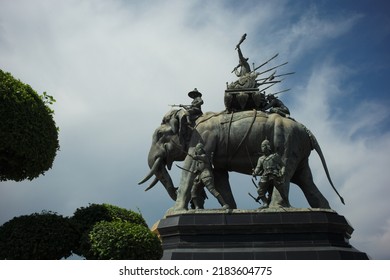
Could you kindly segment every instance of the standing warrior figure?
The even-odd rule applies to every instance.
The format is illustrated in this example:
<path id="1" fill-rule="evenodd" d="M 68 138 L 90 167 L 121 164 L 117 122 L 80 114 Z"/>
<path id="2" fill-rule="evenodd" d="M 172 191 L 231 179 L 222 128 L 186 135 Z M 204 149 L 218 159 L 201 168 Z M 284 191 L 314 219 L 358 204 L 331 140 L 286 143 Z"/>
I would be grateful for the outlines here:
<path id="1" fill-rule="evenodd" d="M 239 63 L 236 67 L 232 70 L 239 79 L 228 86 L 229 89 L 233 89 L 252 88 L 256 87 L 256 79 L 258 75 L 258 73 L 251 71 L 250 66 L 248 62 L 249 58 L 244 57 L 240 48 L 241 43 L 246 39 L 246 34 L 244 34 L 241 39 L 239 43 L 237 44 L 236 49 L 238 51 Z"/>
<path id="2" fill-rule="evenodd" d="M 260 175 L 260 181 L 258 185 L 258 195 L 257 202 L 259 199 L 263 202 L 263 206 L 260 208 L 268 208 L 272 196 L 273 188 L 274 187 L 278 190 L 282 198 L 286 203 L 287 207 L 291 207 L 288 201 L 288 198 L 283 189 L 285 168 L 284 164 L 281 159 L 280 155 L 277 153 L 271 153 L 270 141 L 264 140 L 261 144 L 261 149 L 264 155 L 258 159 L 257 165 L 252 175 L 255 176 Z M 266 195 L 268 192 L 268 198 Z"/>
<path id="3" fill-rule="evenodd" d="M 208 156 L 207 156 L 202 143 L 198 143 L 195 148 L 195 152 L 192 157 L 195 161 L 195 172 L 197 175 L 194 180 L 194 184 L 191 190 L 191 194 L 192 202 L 196 209 L 203 209 L 204 194 L 202 196 L 202 190 L 205 186 L 211 194 L 217 199 L 224 209 L 229 209 L 230 207 L 224 200 L 219 192 L 215 188 L 214 183 L 214 179 L 212 171 L 212 166 L 211 161 Z"/>
<path id="4" fill-rule="evenodd" d="M 239 63 L 234 69 L 234 71 L 237 77 L 241 77 L 251 72 L 250 66 L 248 62 L 249 58 L 245 58 L 242 53 L 240 47 L 240 45 L 237 45 L 236 48 L 238 52 L 239 59 Z"/>

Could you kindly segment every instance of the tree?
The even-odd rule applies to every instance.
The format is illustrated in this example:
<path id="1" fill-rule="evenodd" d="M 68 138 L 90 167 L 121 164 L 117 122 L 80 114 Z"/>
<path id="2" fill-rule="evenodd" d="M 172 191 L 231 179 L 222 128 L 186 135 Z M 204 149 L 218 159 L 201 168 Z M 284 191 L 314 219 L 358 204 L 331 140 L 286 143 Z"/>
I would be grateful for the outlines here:
<path id="1" fill-rule="evenodd" d="M 55 102 L 54 98 L 44 93 L 40 96 L 28 85 L 16 79 L 9 73 L 4 72 L 0 69 L 0 181 L 10 180 L 19 181 L 27 179 L 31 180 L 41 175 L 51 168 L 56 154 L 59 149 L 58 133 L 58 129 L 53 118 L 54 111 L 50 109 L 49 105 Z"/>
<path id="2" fill-rule="evenodd" d="M 97 223 L 90 232 L 89 236 L 91 244 L 91 254 L 94 259 L 104 260 L 111 259 L 119 260 L 121 259 L 144 260 L 157 260 L 161 259 L 163 253 L 161 243 L 157 235 L 153 233 L 145 226 L 120 220 L 116 220 L 111 222 L 103 221 Z"/>
<path id="3" fill-rule="evenodd" d="M 75 223 L 79 225 L 80 232 L 82 232 L 81 236 L 80 247 L 74 250 L 75 253 L 89 259 L 157 259 L 161 258 L 162 252 L 161 242 L 155 234 L 150 231 L 142 215 L 126 209 L 108 204 L 91 204 L 87 207 L 81 207 L 76 210 L 72 218 Z"/>
<path id="4" fill-rule="evenodd" d="M 72 217 L 72 219 L 80 226 L 82 231 L 86 231 L 91 230 L 94 225 L 98 222 L 103 221 L 112 221 L 118 219 L 131 222 L 131 223 L 143 225 L 143 226 L 147 227 L 147 224 L 142 215 L 133 211 L 123 208 L 105 203 L 99 204 L 92 203 L 85 207 L 77 208 Z"/>
<path id="5" fill-rule="evenodd" d="M 16 217 L 0 226 L 0 259 L 31 260 L 49 260 L 67 258 L 72 254 L 72 249 L 77 248 L 80 238 L 80 234 L 70 219 L 52 212 L 37 213 Z"/>

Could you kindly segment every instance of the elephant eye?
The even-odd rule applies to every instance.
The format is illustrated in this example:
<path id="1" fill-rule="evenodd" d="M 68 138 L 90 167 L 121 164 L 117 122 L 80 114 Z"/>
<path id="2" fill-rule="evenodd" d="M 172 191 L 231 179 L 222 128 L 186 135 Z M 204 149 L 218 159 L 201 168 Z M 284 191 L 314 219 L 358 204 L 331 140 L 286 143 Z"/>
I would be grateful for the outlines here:
<path id="1" fill-rule="evenodd" d="M 162 132 L 158 132 L 157 135 L 157 141 L 164 141 L 165 138 L 167 133 Z"/>

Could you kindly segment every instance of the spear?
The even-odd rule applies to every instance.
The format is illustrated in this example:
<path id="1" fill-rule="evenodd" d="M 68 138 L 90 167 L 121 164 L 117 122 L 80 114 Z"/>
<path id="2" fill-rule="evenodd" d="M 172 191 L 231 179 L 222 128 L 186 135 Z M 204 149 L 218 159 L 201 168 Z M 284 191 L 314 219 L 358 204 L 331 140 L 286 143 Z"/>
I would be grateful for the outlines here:
<path id="1" fill-rule="evenodd" d="M 273 75 L 277 73 L 276 72 L 275 70 L 269 77 L 261 78 L 256 80 L 256 81 L 260 81 L 269 79 L 270 77 L 275 78 L 276 78 L 289 75 L 295 74 L 295 72 L 291 72 L 277 75 Z"/>
<path id="2" fill-rule="evenodd" d="M 262 82 L 257 84 L 257 87 L 264 85 L 270 84 L 273 85 L 281 82 L 283 80 L 279 80 L 275 81 L 268 81 Z"/>
<path id="3" fill-rule="evenodd" d="M 275 77 L 279 77 L 289 75 L 295 74 L 295 72 L 288 72 L 290 73 L 278 74 L 280 75 L 275 75 Z"/>
<path id="4" fill-rule="evenodd" d="M 275 58 L 280 54 L 278 53 L 276 54 L 268 60 L 259 66 L 255 68 L 254 68 L 252 72 L 253 72 L 265 65 Z"/>
<path id="5" fill-rule="evenodd" d="M 264 91 L 269 88 L 275 85 L 277 83 L 272 83 L 272 84 L 260 90 L 260 91 Z M 279 81 L 279 82 L 283 81 L 283 79 Z"/>
<path id="6" fill-rule="evenodd" d="M 276 69 L 271 75 L 265 78 L 257 79 L 256 82 L 260 81 L 264 81 L 262 82 L 257 84 L 257 88 L 258 87 L 265 84 L 269 84 L 278 83 L 282 81 L 276 81 L 274 80 L 276 71 Z"/>
<path id="7" fill-rule="evenodd" d="M 271 80 L 273 80 L 276 76 L 275 77 L 276 71 L 276 69 L 272 74 L 267 77 L 258 79 L 256 79 L 256 81 Z"/>
<path id="8" fill-rule="evenodd" d="M 175 165 L 180 169 L 186 171 L 193 174 L 197 174 L 197 173 L 188 169 L 182 167 L 176 164 Z"/>
<path id="9" fill-rule="evenodd" d="M 274 67 L 271 68 L 262 72 L 258 73 L 258 75 L 260 75 L 268 72 L 275 69 L 285 65 L 289 62 L 284 62 L 286 63 L 283 63 Z"/>
<path id="10" fill-rule="evenodd" d="M 267 95 L 275 95 L 281 93 L 286 92 L 292 89 L 287 89 L 273 93 Z"/>
<path id="11" fill-rule="evenodd" d="M 183 150 L 181 146 L 174 141 L 172 139 L 172 143 L 180 150 L 182 150 L 180 151 L 194 159 L 194 156 L 190 154 L 186 151 L 184 149 Z"/>

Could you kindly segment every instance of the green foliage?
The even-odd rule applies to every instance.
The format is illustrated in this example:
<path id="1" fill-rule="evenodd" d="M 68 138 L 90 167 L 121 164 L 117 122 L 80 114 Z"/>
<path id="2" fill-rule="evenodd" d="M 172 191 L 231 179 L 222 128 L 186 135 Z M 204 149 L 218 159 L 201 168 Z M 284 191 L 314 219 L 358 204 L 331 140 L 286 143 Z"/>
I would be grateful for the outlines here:
<path id="1" fill-rule="evenodd" d="M 44 212 L 16 217 L 2 225 L 0 229 L 0 259 L 22 259 L 26 260 L 35 259 L 57 259 L 68 258 L 73 252 L 88 259 L 160 259 L 162 255 L 162 246 L 158 237 L 149 230 L 145 221 L 141 215 L 130 210 L 107 204 L 91 204 L 87 207 L 77 208 L 72 218 L 65 218 L 53 212 Z"/>
<path id="2" fill-rule="evenodd" d="M 92 228 L 97 222 L 104 221 L 111 221 L 119 219 L 121 220 L 130 222 L 135 224 L 139 224 L 147 227 L 147 224 L 143 217 L 140 214 L 130 210 L 116 206 L 108 204 L 89 204 L 89 206 L 76 209 L 72 218 L 76 223 L 80 224 L 82 231 L 93 229 Z"/>
<path id="3" fill-rule="evenodd" d="M 71 255 L 72 249 L 78 247 L 80 234 L 74 225 L 69 219 L 51 212 L 42 212 L 16 217 L 2 225 L 0 228 L 0 259 L 39 260 L 46 260 L 66 258 Z"/>
<path id="4" fill-rule="evenodd" d="M 96 223 L 103 221 L 109 222 L 119 220 L 128 222 L 132 224 L 140 225 L 147 228 L 147 224 L 141 215 L 130 210 L 122 208 L 108 204 L 91 204 L 87 207 L 82 207 L 77 209 L 73 215 L 72 220 L 78 225 L 80 230 L 82 233 L 80 244 L 80 247 L 74 250 L 74 252 L 87 258 L 88 259 L 95 258 L 93 253 L 91 251 L 91 245 L 89 235 L 90 232 L 93 228 Z"/>
<path id="5" fill-rule="evenodd" d="M 56 101 L 53 96 L 48 95 L 46 92 L 43 92 L 43 93 L 40 97 L 43 102 L 46 106 L 46 108 L 49 114 L 54 115 L 54 110 L 52 110 L 49 106 L 49 105 L 53 105 Z M 58 128 L 57 129 L 58 131 Z"/>
<path id="6" fill-rule="evenodd" d="M 53 110 L 49 107 L 55 100 L 53 97 L 45 93 L 41 96 L 36 93 L 30 86 L 16 79 L 9 73 L 4 72 L 0 69 L 0 181 L 10 180 L 19 181 L 27 179 L 31 180 L 43 174 L 51 168 L 56 154 L 59 149 L 58 130 L 53 119 Z"/>
<path id="7" fill-rule="evenodd" d="M 93 258 L 102 260 L 113 259 L 117 260 L 122 259 L 146 260 L 161 259 L 162 255 L 162 247 L 159 238 L 147 228 L 141 225 L 134 224 L 120 220 L 109 222 L 103 221 L 96 224 L 93 228 L 89 235 L 91 242 L 91 254 Z"/>

